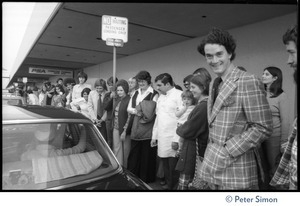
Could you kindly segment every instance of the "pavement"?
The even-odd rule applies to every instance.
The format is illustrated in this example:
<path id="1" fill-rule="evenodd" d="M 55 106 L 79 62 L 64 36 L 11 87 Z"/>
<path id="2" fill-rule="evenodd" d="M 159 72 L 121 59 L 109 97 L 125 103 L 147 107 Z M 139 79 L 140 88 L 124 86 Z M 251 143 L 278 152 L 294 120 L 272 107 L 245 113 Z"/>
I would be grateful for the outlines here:
<path id="1" fill-rule="evenodd" d="M 156 181 L 152 183 L 146 183 L 154 190 L 159 190 L 157 191 L 161 190 L 164 190 L 161 184 L 160 185 L 161 180 L 160 179 L 156 179 Z"/>

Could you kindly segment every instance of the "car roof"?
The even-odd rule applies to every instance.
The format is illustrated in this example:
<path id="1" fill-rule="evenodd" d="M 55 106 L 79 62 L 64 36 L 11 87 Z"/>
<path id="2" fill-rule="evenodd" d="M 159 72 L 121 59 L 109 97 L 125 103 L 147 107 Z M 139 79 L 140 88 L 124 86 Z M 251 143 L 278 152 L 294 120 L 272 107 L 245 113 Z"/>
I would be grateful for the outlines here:
<path id="1" fill-rule="evenodd" d="M 31 105 L 21 106 L 3 105 L 2 108 L 2 115 L 3 121 L 12 120 L 42 120 L 49 119 L 53 120 L 58 119 L 69 119 L 67 120 L 81 119 L 90 120 L 79 112 L 74 112 L 68 109 L 62 107 L 46 106 Z"/>

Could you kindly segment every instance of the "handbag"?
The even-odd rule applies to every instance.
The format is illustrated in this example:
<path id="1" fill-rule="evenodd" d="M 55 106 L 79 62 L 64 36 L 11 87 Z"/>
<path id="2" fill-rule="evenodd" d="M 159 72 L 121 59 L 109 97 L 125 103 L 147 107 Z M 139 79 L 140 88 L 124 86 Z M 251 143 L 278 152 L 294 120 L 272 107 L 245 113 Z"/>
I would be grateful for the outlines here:
<path id="1" fill-rule="evenodd" d="M 189 190 L 210 190 L 209 184 L 200 177 L 199 173 L 201 166 L 201 165 L 203 161 L 203 157 L 199 156 L 198 149 L 198 141 L 196 138 L 196 157 L 195 170 L 194 177 L 192 181 L 188 186 Z"/>

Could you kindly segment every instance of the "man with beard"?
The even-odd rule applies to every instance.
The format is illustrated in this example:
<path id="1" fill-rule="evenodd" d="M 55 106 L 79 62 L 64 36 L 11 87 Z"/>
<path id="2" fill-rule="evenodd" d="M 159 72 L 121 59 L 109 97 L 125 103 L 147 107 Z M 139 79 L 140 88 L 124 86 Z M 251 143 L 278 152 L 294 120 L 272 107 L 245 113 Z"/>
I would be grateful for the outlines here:
<path id="1" fill-rule="evenodd" d="M 269 185 L 276 186 L 280 185 L 291 190 L 298 190 L 297 181 L 297 116 L 294 122 L 292 130 L 288 139 L 287 145 L 278 167 Z M 288 53 L 288 65 L 294 69 L 294 80 L 297 85 L 297 25 L 287 30 L 283 37 L 283 42 L 286 46 L 286 50 Z"/>

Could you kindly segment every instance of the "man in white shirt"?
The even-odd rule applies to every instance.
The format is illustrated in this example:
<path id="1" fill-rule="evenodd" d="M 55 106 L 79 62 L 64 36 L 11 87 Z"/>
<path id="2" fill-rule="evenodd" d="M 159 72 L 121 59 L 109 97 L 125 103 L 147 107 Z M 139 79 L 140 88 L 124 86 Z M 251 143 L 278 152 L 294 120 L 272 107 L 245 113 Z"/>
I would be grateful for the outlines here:
<path id="1" fill-rule="evenodd" d="M 174 87 L 174 83 L 171 75 L 167 73 L 164 73 L 157 76 L 155 80 L 156 85 L 158 90 L 161 94 L 157 101 L 156 114 L 156 118 L 153 129 L 152 135 L 151 146 L 158 146 L 158 155 L 161 159 L 163 163 L 164 172 L 165 178 L 167 182 L 168 190 L 171 190 L 175 188 L 178 181 L 179 176 L 178 171 L 175 171 L 176 164 L 178 159 L 176 156 L 176 152 L 178 148 L 178 144 L 179 138 L 176 134 L 177 122 L 177 118 L 175 114 L 176 108 L 182 105 L 182 100 L 181 95 L 182 91 L 178 90 Z"/>

